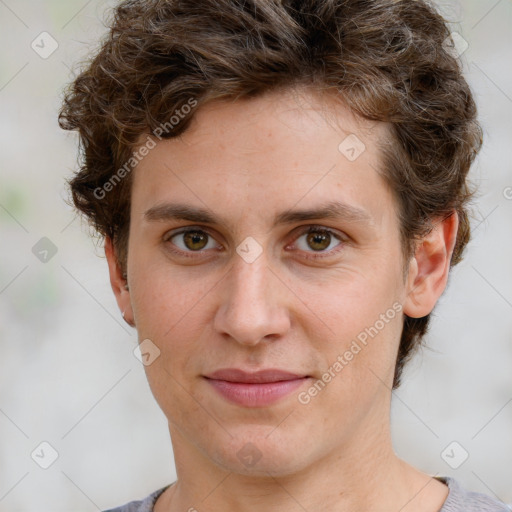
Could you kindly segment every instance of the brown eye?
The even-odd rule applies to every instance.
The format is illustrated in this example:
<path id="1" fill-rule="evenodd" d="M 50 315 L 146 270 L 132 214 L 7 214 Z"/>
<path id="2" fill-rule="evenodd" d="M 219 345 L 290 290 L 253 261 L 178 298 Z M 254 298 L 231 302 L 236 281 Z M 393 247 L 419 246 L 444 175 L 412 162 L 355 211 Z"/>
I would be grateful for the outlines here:
<path id="1" fill-rule="evenodd" d="M 208 233 L 201 229 L 186 229 L 188 230 L 183 230 L 176 233 L 170 233 L 164 238 L 165 242 L 177 248 L 172 251 L 186 254 L 206 252 L 207 249 L 211 249 L 218 248 L 218 245 L 214 239 Z"/>
<path id="2" fill-rule="evenodd" d="M 307 234 L 307 242 L 310 248 L 316 251 L 322 251 L 329 247 L 331 241 L 331 237 L 330 233 L 326 232 L 318 231 L 312 231 Z"/>
<path id="3" fill-rule="evenodd" d="M 191 250 L 201 250 L 206 246 L 208 237 L 205 233 L 198 231 L 189 231 L 184 234 L 183 240 L 186 247 Z"/>
<path id="4" fill-rule="evenodd" d="M 346 238 L 330 229 L 314 226 L 307 226 L 299 235 L 293 245 L 297 249 L 305 253 L 303 257 L 311 259 L 334 256 L 345 247 Z"/>

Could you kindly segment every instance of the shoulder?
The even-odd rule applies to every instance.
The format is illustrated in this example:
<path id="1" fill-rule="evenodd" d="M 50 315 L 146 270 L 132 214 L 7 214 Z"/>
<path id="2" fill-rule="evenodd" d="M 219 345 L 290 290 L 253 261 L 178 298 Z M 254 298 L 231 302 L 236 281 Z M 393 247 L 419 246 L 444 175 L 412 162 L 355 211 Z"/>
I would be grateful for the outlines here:
<path id="1" fill-rule="evenodd" d="M 153 512 L 153 508 L 155 503 L 158 498 L 169 486 L 169 485 L 155 491 L 143 499 L 137 501 L 133 501 L 119 507 L 114 508 L 103 511 L 104 512 Z"/>
<path id="2" fill-rule="evenodd" d="M 449 494 L 440 512 L 511 512 L 512 508 L 508 506 L 504 503 L 492 497 L 485 494 L 469 491 L 463 488 L 456 479 L 448 477 L 438 477 L 436 478 L 446 484 L 449 488 Z"/>

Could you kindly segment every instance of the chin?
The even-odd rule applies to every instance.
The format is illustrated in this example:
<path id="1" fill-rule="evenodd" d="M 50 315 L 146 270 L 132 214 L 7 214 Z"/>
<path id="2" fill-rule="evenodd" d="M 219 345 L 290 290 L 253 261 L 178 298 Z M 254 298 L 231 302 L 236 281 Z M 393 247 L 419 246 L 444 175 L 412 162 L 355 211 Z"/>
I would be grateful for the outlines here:
<path id="1" fill-rule="evenodd" d="M 304 448 L 304 443 L 294 443 L 290 438 L 289 442 L 283 442 L 282 436 L 277 436 L 273 439 L 267 427 L 259 436 L 253 432 L 249 435 L 243 435 L 235 436 L 230 440 L 229 444 L 216 449 L 210 456 L 217 465 L 228 471 L 241 475 L 269 477 L 270 475 L 276 477 L 287 476 L 298 472 L 307 466 L 306 455 Z"/>

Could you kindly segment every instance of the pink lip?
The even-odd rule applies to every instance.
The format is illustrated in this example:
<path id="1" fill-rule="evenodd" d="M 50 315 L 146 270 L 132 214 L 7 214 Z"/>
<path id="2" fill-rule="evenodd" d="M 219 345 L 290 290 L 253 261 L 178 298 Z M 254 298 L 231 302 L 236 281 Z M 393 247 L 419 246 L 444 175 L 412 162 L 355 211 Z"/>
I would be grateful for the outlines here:
<path id="1" fill-rule="evenodd" d="M 279 370 L 271 369 L 250 373 L 237 369 L 224 369 L 205 376 L 206 379 L 219 394 L 228 400 L 239 405 L 247 407 L 262 407 L 272 404 L 293 391 L 303 384 L 310 377 Z"/>

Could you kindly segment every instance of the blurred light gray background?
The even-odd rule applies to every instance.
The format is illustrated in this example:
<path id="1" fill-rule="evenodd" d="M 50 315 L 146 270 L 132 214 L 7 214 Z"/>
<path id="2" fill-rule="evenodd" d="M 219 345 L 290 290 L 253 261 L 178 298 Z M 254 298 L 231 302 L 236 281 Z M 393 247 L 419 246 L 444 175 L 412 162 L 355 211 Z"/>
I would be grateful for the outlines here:
<path id="1" fill-rule="evenodd" d="M 64 86 L 71 80 L 71 68 L 88 54 L 105 30 L 102 21 L 112 2 L 93 0 L 0 0 L 0 346 L 0 511 L 47 512 L 96 511 L 143 497 L 176 478 L 166 421 L 150 393 L 141 364 L 133 355 L 137 334 L 123 322 L 111 291 L 103 251 L 88 237 L 88 230 L 66 203 L 65 181 L 76 167 L 77 137 L 60 130 L 56 120 Z M 463 262 L 454 269 L 447 290 L 436 309 L 427 345 L 408 366 L 402 387 L 395 393 L 392 414 L 394 443 L 399 455 L 431 475 L 453 475 L 465 486 L 512 503 L 512 57 L 512 2 L 508 0 L 439 1 L 440 9 L 469 46 L 460 57 L 478 104 L 486 142 L 472 170 L 472 180 L 481 187 L 473 218 L 473 237 Z"/>

